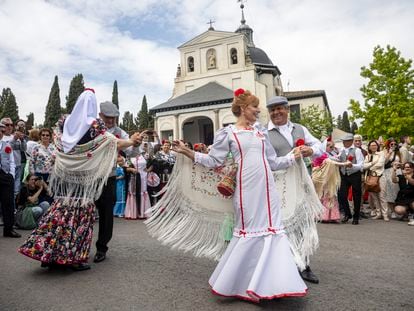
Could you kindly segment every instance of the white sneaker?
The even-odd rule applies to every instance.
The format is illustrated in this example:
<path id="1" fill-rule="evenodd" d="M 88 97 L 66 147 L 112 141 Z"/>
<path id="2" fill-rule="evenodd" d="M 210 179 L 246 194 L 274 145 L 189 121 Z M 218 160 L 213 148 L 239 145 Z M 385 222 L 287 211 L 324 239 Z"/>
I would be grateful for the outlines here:
<path id="1" fill-rule="evenodd" d="M 408 223 L 409 226 L 414 226 L 414 219 L 410 219 Z"/>

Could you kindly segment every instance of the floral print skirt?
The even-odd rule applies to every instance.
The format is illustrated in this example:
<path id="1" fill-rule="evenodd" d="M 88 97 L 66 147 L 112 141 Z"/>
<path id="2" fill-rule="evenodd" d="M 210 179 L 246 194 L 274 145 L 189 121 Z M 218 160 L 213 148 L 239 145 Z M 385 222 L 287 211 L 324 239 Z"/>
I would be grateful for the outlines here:
<path id="1" fill-rule="evenodd" d="M 92 240 L 95 206 L 93 201 L 83 206 L 78 202 L 76 203 L 63 204 L 63 200 L 59 199 L 54 201 L 50 208 L 41 219 L 38 226 L 31 234 L 26 241 L 18 250 L 21 253 L 36 260 L 47 263 L 52 263 L 64 265 L 68 265 L 84 263 L 88 263 L 89 253 Z"/>

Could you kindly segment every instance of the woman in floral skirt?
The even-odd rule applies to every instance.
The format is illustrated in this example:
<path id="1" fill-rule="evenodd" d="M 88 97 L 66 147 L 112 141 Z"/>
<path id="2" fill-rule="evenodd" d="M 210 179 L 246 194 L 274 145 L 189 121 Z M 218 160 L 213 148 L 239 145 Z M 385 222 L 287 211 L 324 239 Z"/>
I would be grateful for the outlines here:
<path id="1" fill-rule="evenodd" d="M 50 187 L 55 195 L 53 204 L 40 220 L 39 225 L 32 233 L 18 251 L 24 255 L 40 261 L 43 267 L 58 265 L 70 266 L 77 271 L 90 269 L 88 262 L 93 230 L 95 207 L 94 201 L 99 197 L 115 162 L 118 148 L 123 148 L 138 143 L 141 138 L 134 134 L 129 141 L 119 140 L 107 132 L 103 122 L 97 118 L 97 104 L 93 89 L 85 89 L 78 99 L 71 115 L 60 120 L 55 130 L 56 158 L 50 180 Z"/>

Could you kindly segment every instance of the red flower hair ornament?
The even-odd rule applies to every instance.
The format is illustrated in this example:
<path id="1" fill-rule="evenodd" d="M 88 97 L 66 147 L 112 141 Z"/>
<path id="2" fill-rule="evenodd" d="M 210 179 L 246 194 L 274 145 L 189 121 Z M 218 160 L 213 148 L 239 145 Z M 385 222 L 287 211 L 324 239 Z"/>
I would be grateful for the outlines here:
<path id="1" fill-rule="evenodd" d="M 12 148 L 11 147 L 7 145 L 4 150 L 6 154 L 10 154 L 12 152 Z"/>
<path id="2" fill-rule="evenodd" d="M 304 139 L 300 138 L 298 139 L 297 139 L 295 143 L 296 147 L 301 147 L 299 146 L 305 145 L 305 143 Z"/>
<path id="3" fill-rule="evenodd" d="M 238 89 L 234 91 L 234 96 L 237 97 L 245 93 L 245 90 L 241 88 Z"/>

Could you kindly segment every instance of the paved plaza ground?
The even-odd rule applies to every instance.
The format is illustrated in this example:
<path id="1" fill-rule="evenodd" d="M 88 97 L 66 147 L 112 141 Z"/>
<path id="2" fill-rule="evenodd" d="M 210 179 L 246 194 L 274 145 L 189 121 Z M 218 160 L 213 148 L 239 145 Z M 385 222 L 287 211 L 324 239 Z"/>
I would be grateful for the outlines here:
<path id="1" fill-rule="evenodd" d="M 116 219 L 113 238 L 110 244 L 107 260 L 98 264 L 91 263 L 93 269 L 77 273 L 70 270 L 49 270 L 40 268 L 40 263 L 17 253 L 16 249 L 25 239 L 0 238 L 0 310 L 190 310 L 358 310 L 414 310 L 414 227 L 409 227 L 406 222 L 394 221 L 387 223 L 382 221 L 362 220 L 360 226 L 329 224 L 319 224 L 320 248 L 317 255 L 313 257 L 311 266 L 320 279 L 320 284 L 316 285 L 309 284 L 309 294 L 303 298 L 287 298 L 256 304 L 233 299 L 220 298 L 211 294 L 207 281 L 217 262 L 186 254 L 163 246 L 157 241 L 149 237 L 142 222 Z M 25 238 L 30 231 L 19 231 Z"/>

